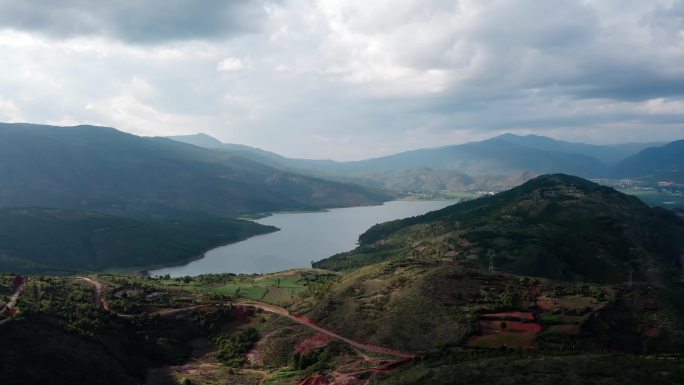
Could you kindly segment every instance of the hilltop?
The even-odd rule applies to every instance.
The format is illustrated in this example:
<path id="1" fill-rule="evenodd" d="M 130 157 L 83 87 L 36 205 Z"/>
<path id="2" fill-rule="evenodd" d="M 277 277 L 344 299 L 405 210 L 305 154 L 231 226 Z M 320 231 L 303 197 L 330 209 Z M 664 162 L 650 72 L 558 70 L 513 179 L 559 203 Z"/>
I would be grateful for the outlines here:
<path id="1" fill-rule="evenodd" d="M 351 269 L 387 260 L 413 259 L 452 260 L 475 266 L 487 266 L 491 258 L 496 268 L 518 274 L 530 275 L 562 280 L 616 283 L 627 281 L 631 271 L 634 280 L 658 282 L 668 282 L 678 274 L 684 249 L 684 222 L 670 211 L 649 207 L 636 198 L 573 176 L 555 174 L 538 177 L 520 186 L 498 194 L 461 203 L 420 216 L 376 225 L 359 237 L 360 246 L 356 250 L 317 262 L 315 267 L 337 270 Z"/>

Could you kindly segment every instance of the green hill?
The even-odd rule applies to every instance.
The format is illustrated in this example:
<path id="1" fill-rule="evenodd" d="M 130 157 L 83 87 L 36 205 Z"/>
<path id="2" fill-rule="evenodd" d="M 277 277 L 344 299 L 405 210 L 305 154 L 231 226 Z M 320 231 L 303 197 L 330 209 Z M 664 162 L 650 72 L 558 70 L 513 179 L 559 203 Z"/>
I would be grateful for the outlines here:
<path id="1" fill-rule="evenodd" d="M 327 181 L 286 172 L 228 153 L 198 147 L 164 138 L 141 137 L 124 133 L 111 128 L 88 126 L 60 127 L 26 124 L 0 124 L 0 207 L 52 207 L 91 210 L 120 215 L 142 217 L 163 217 L 234 216 L 246 213 L 376 204 L 391 198 L 383 194 L 369 191 L 357 185 Z"/>
<path id="2" fill-rule="evenodd" d="M 265 226 L 253 222 L 221 218 L 176 220 L 149 220 L 118 217 L 97 213 L 70 210 L 26 208 L 22 209 L 0 209 L 0 271 L 11 271 L 23 273 L 67 273 L 81 271 L 97 271 L 110 268 L 146 267 L 184 262 L 200 255 L 208 249 L 247 238 L 254 235 L 275 231 L 275 227 Z"/>
<path id="3" fill-rule="evenodd" d="M 492 258 L 495 268 L 515 273 L 565 280 L 617 283 L 627 281 L 631 270 L 634 281 L 669 282 L 678 275 L 684 252 L 684 221 L 670 211 L 649 207 L 636 198 L 576 177 L 557 174 L 539 177 L 508 191 L 458 204 L 420 216 L 376 225 L 359 237 L 360 246 L 356 250 L 317 262 L 314 267 L 337 270 L 351 269 L 385 260 L 410 259 L 446 259 L 486 267 Z"/>
<path id="4" fill-rule="evenodd" d="M 615 166 L 614 172 L 617 176 L 633 178 L 638 177 L 654 180 L 669 180 L 684 184 L 684 140 L 678 140 L 660 147 L 651 147 L 625 159 Z"/>

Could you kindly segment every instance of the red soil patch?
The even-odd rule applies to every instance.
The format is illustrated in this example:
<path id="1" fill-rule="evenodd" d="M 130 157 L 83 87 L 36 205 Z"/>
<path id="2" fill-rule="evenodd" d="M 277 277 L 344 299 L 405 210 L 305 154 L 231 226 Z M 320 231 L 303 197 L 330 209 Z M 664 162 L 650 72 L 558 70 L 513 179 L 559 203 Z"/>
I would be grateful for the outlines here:
<path id="1" fill-rule="evenodd" d="M 475 345 L 495 348 L 503 345 L 512 348 L 534 349 L 537 347 L 533 342 L 535 335 L 542 330 L 541 324 L 526 322 L 510 321 L 500 320 L 480 320 L 479 323 L 481 330 L 481 335 L 468 338 L 466 345 Z"/>
<path id="2" fill-rule="evenodd" d="M 295 346 L 295 351 L 300 354 L 303 355 L 307 354 L 312 351 L 322 348 L 328 345 L 332 339 L 330 336 L 320 333 L 311 337 L 299 342 Z"/>
<path id="3" fill-rule="evenodd" d="M 306 316 L 300 315 L 291 315 L 292 317 L 297 319 L 305 323 L 313 325 L 316 325 L 316 322 L 312 319 Z"/>
<path id="4" fill-rule="evenodd" d="M 317 375 L 309 377 L 308 378 L 296 384 L 299 385 L 328 385 L 329 383 L 326 377 L 320 375 Z"/>
<path id="5" fill-rule="evenodd" d="M 534 314 L 531 312 L 509 311 L 508 312 L 492 313 L 486 314 L 482 314 L 480 318 L 493 319 L 513 319 L 534 321 Z"/>
<path id="6" fill-rule="evenodd" d="M 496 320 L 480 320 L 479 322 L 483 335 L 487 335 L 504 332 L 515 333 L 522 333 L 529 332 L 537 334 L 541 330 L 541 325 L 534 323 L 525 323 L 516 321 Z M 505 323 L 505 328 L 502 328 L 502 323 Z"/>

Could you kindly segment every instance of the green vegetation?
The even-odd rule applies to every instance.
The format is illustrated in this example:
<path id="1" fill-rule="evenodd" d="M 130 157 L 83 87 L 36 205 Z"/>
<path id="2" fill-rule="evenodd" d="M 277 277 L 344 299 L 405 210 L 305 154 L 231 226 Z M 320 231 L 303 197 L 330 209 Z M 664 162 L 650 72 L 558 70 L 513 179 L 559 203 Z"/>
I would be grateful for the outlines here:
<path id="1" fill-rule="evenodd" d="M 88 286 L 72 280 L 53 277 L 45 277 L 37 279 L 31 279 L 25 287 L 26 294 L 21 296 L 18 305 L 21 310 L 23 317 L 30 317 L 38 315 L 48 315 L 58 318 L 66 331 L 86 336 L 93 336 L 105 327 L 108 318 L 108 314 L 100 312 L 93 302 L 93 290 Z"/>
<path id="2" fill-rule="evenodd" d="M 219 336 L 215 338 L 215 342 L 218 347 L 217 359 L 225 365 L 232 367 L 238 367 L 243 365 L 245 361 L 245 355 L 258 340 L 258 334 L 255 328 L 249 328 L 247 330 L 236 332 L 228 336 Z"/>
<path id="3" fill-rule="evenodd" d="M 500 195 L 476 199 L 419 217 L 377 225 L 362 236 L 359 249 L 319 263 L 345 272 L 303 269 L 264 275 L 211 274 L 194 277 L 143 277 L 103 274 L 90 277 L 101 285 L 102 304 L 91 281 L 63 276 L 30 276 L 13 315 L 9 314 L 0 328 L 0 384 L 64 383 L 81 384 L 216 385 L 227 382 L 243 385 L 291 385 L 300 383 L 451 384 L 455 378 L 466 383 L 677 384 L 683 381 L 684 303 L 678 257 L 684 252 L 682 216 L 665 210 L 649 208 L 637 199 L 574 177 L 558 175 L 539 178 Z M 7 298 L 15 281 L 11 274 L 0 276 L 0 294 Z M 356 342 L 336 339 L 335 333 Z M 484 268 L 492 257 L 493 270 Z"/>
<path id="4" fill-rule="evenodd" d="M 682 372 L 680 360 L 660 361 L 634 356 L 591 355 L 595 350 L 655 355 L 680 352 L 684 344 L 681 319 L 674 318 L 661 291 L 645 285 L 617 285 L 579 284 L 488 271 L 448 261 L 413 261 L 374 264 L 341 276 L 317 270 L 301 270 L 265 275 L 220 274 L 178 278 L 105 275 L 93 277 L 104 285 L 104 300 L 113 311 L 128 314 L 124 319 L 94 305 L 94 286 L 71 277 L 31 277 L 19 302 L 20 313 L 13 321 L 0 327 L 0 336 L 11 342 L 0 354 L 0 362 L 7 360 L 13 369 L 0 374 L 2 384 L 44 383 L 65 361 L 52 358 L 47 365 L 33 357 L 56 352 L 72 365 L 63 371 L 65 380 L 75 384 L 92 382 L 97 373 L 109 373 L 110 378 L 99 383 L 139 383 L 146 377 L 147 384 L 218 384 L 227 379 L 239 384 L 291 385 L 309 377 L 351 371 L 379 383 L 406 384 L 433 378 L 435 384 L 448 383 L 448 373 L 462 373 L 462 378 L 498 381 L 509 370 L 523 371 L 508 374 L 511 379 L 543 377 L 561 361 L 574 368 L 577 382 L 595 374 L 602 378 L 620 373 L 605 364 L 613 359 L 640 366 L 667 385 Z M 298 290 L 286 303 L 290 312 L 314 318 L 319 325 L 355 340 L 406 351 L 425 351 L 428 356 L 405 367 L 373 374 L 368 369 L 396 362 L 395 358 L 370 353 L 364 354 L 283 317 L 235 304 L 243 299 L 258 300 L 256 288 L 269 289 L 288 286 Z M 525 347 L 531 344 L 539 350 L 526 352 L 504 349 L 500 346 Z M 261 295 L 261 300 L 278 304 L 279 297 Z M 496 374 L 482 372 L 484 363 L 497 368 Z M 25 376 L 26 382 L 9 380 L 16 376 Z M 487 334 L 490 327 L 502 329 L 494 334 Z M 166 313 L 162 312 L 190 307 L 189 310 Z M 34 335 L 28 333 L 37 327 L 42 331 Z M 533 331 L 523 333 L 516 331 L 522 327 Z M 23 343 L 35 341 L 30 349 Z"/>
<path id="5" fill-rule="evenodd" d="M 162 287 L 188 290 L 210 296 L 218 296 L 218 298 L 242 298 L 271 303 L 282 306 L 289 306 L 298 302 L 300 297 L 315 295 L 322 287 L 329 286 L 331 281 L 338 277 L 336 273 L 305 270 L 293 270 L 274 274 L 264 275 L 238 275 L 230 273 L 203 275 L 192 277 L 180 277 L 172 279 L 168 277 L 160 277 L 154 281 Z"/>
<path id="6" fill-rule="evenodd" d="M 14 279 L 14 275 L 0 274 L 0 304 L 7 301 L 12 291 L 12 283 Z"/>
<path id="7" fill-rule="evenodd" d="M 626 282 L 631 270 L 636 281 L 670 282 L 680 276 L 677 257 L 684 248 L 684 223 L 669 211 L 650 208 L 637 199 L 579 178 L 565 175 L 551 175 L 537 178 L 506 192 L 465 202 L 417 217 L 376 225 L 360 236 L 360 245 L 356 250 L 317 262 L 314 267 L 335 270 L 344 270 L 385 260 L 417 259 L 428 260 L 444 259 L 473 265 L 487 266 L 492 258 L 496 268 L 516 273 L 573 281 L 609 282 L 613 283 Z"/>
<path id="8" fill-rule="evenodd" d="M 116 321 L 110 314 L 100 311 L 93 303 L 92 289 L 71 279 L 55 277 L 31 277 L 18 303 L 19 313 L 13 321 L 0 327 L 0 338 L 3 342 L 3 347 L 0 351 L 0 383 L 13 385 L 45 383 L 66 384 L 136 384 L 150 361 L 139 354 L 146 344 L 134 332 Z"/>
<path id="9" fill-rule="evenodd" d="M 23 209 L 0 209 L 0 271 L 31 272 L 48 272 L 53 273 L 83 271 L 96 271 L 111 268 L 146 267 L 184 262 L 199 256 L 207 250 L 224 244 L 238 241 L 253 235 L 275 231 L 275 227 L 265 226 L 252 222 L 218 218 L 175 220 L 147 220 L 116 217 L 97 213 L 68 210 L 27 208 Z"/>

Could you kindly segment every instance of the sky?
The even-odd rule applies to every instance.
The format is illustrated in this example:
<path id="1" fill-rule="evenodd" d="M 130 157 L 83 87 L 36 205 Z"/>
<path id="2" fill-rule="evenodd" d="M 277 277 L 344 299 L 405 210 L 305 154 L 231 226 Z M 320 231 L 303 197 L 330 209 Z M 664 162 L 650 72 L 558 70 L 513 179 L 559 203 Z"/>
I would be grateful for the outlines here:
<path id="1" fill-rule="evenodd" d="M 140 135 L 157 136 L 206 133 L 226 142 L 255 146 L 293 157 L 351 160 L 379 156 L 417 148 L 460 143 L 488 138 L 506 132 L 546 135 L 554 138 L 593 143 L 650 142 L 684 138 L 684 0 L 453 0 L 200 0 L 118 0 L 113 3 L 87 0 L 0 0 L 0 121 L 64 125 L 89 124 L 109 126 Z"/>

